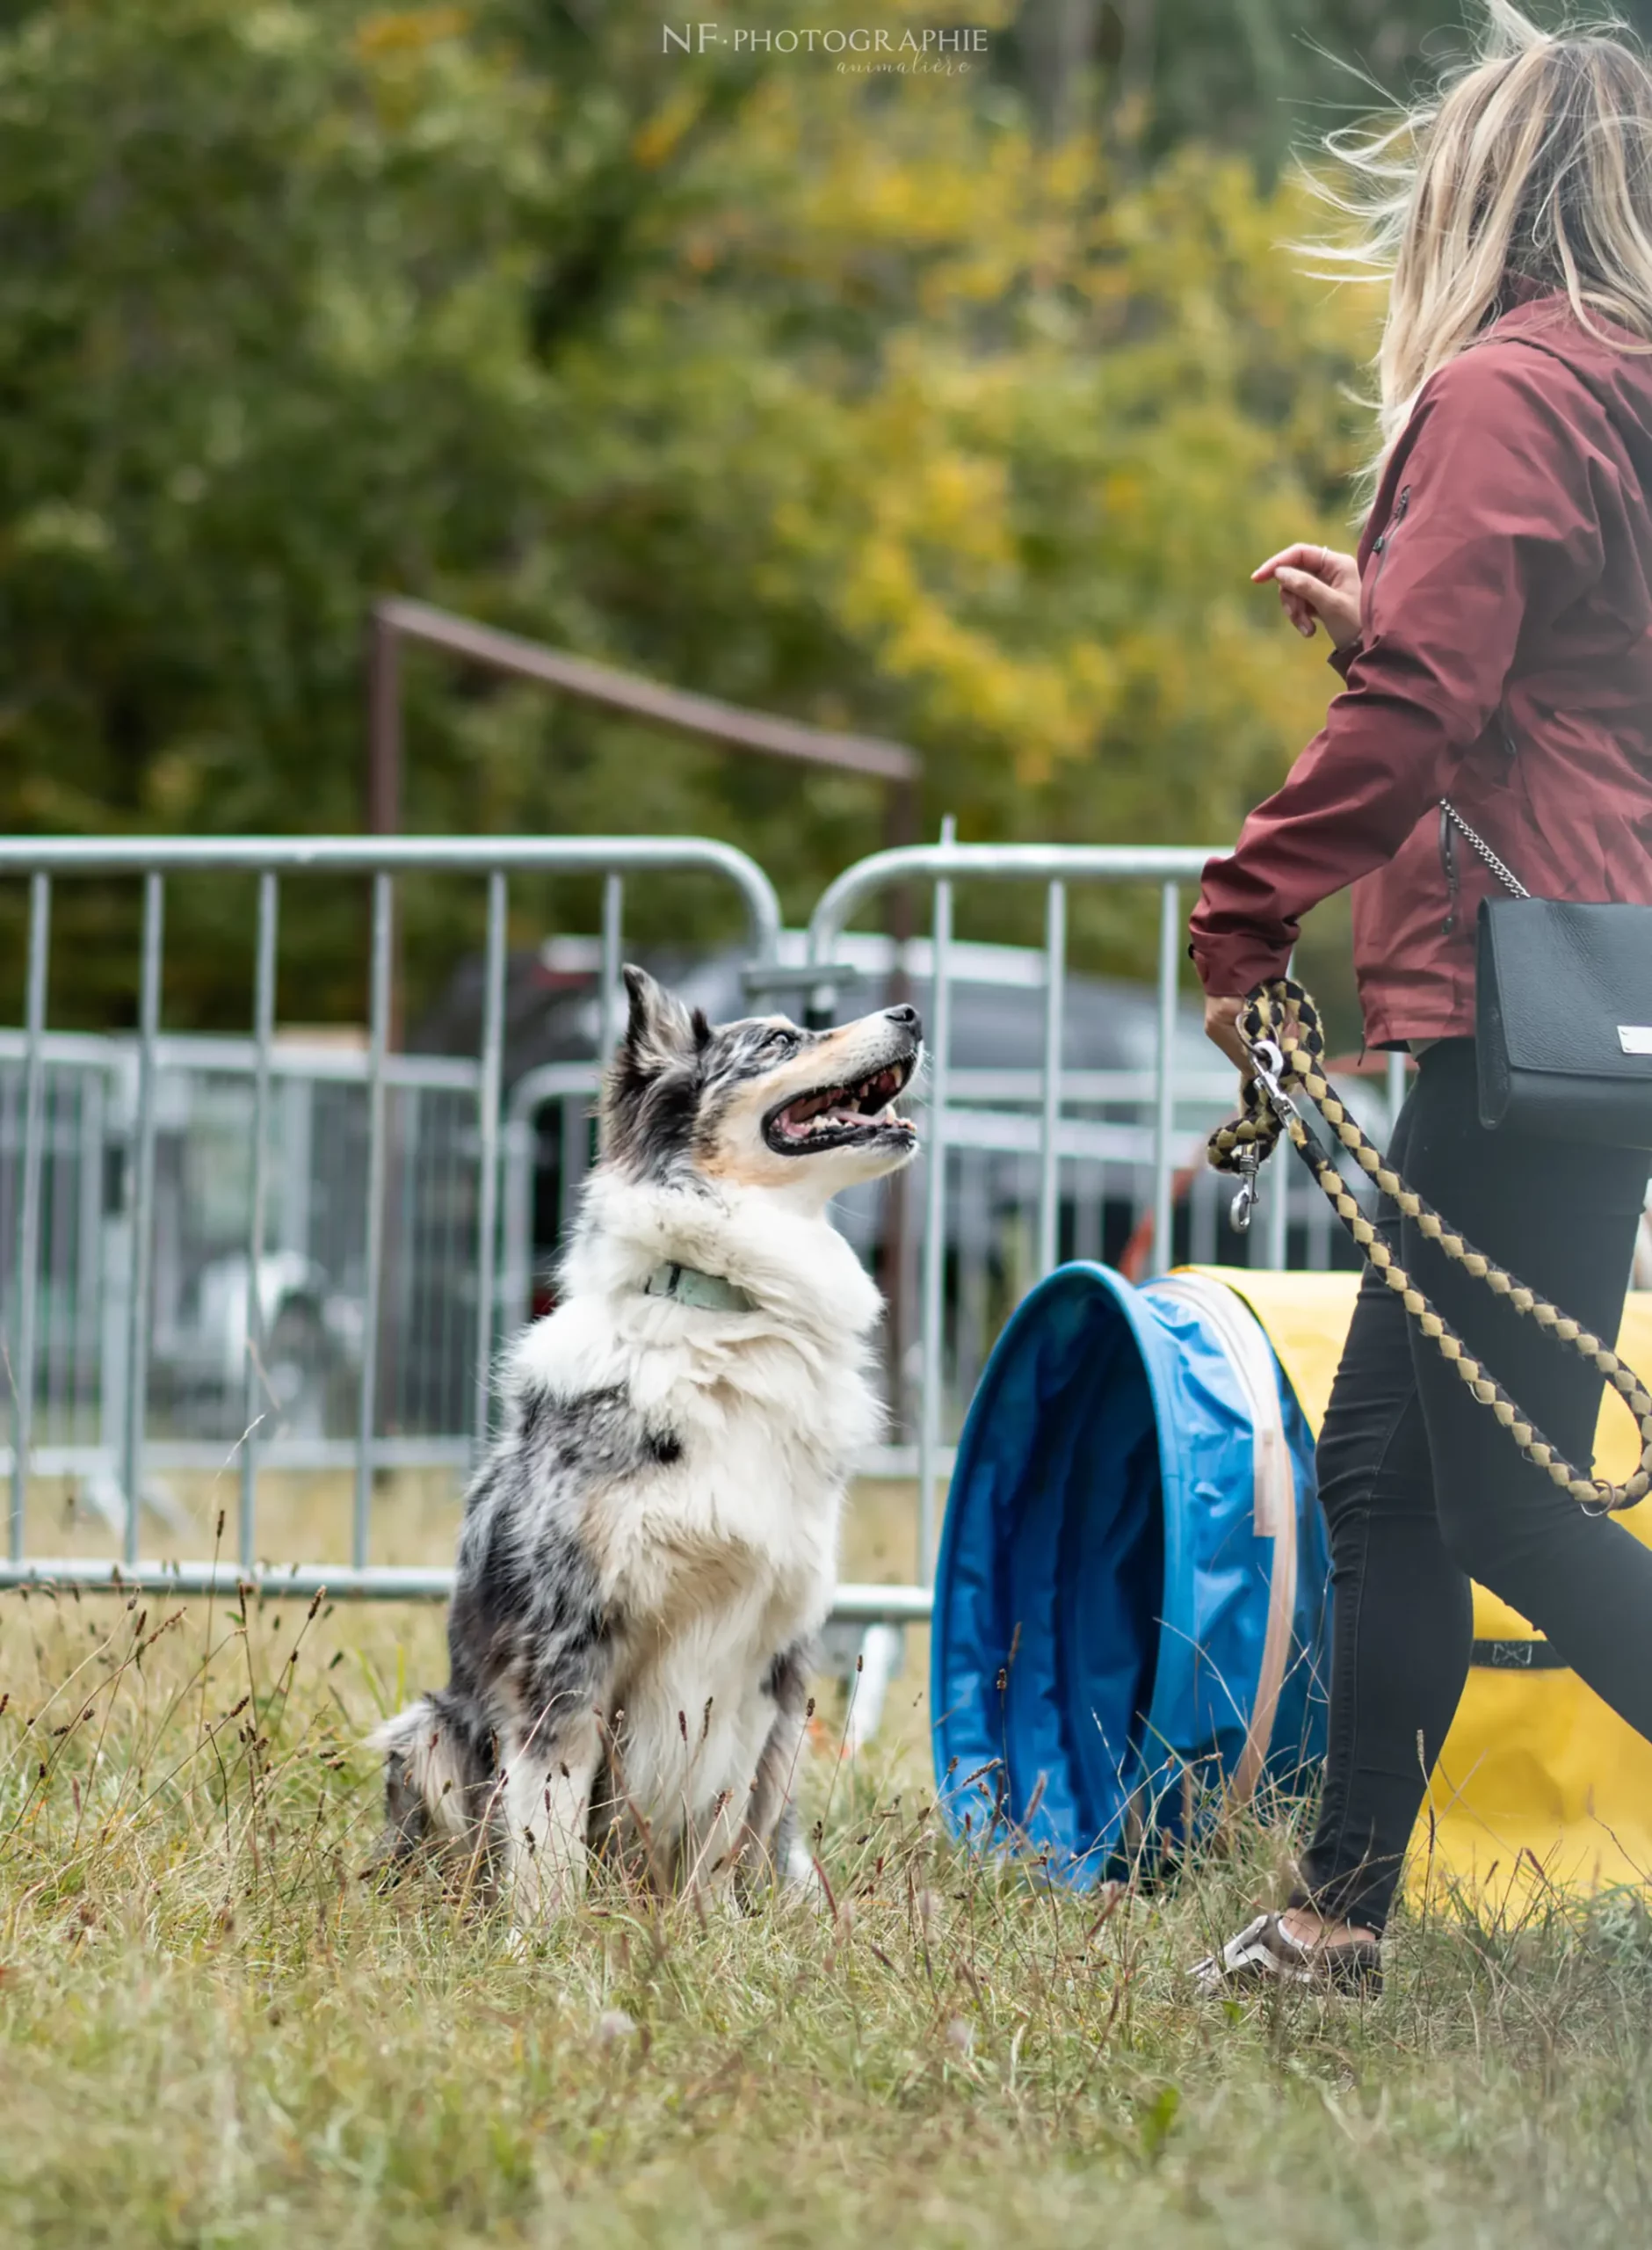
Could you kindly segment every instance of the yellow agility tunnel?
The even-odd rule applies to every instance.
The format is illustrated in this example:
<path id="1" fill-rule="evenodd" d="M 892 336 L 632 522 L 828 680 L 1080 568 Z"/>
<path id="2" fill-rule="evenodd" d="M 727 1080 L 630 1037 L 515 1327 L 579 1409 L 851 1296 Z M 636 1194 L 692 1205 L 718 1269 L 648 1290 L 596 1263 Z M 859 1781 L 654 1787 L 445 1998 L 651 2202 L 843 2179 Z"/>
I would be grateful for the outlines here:
<path id="1" fill-rule="evenodd" d="M 1518 1649 L 1535 1641 L 1530 1623 L 1478 1586 L 1474 1611 L 1476 1644 L 1495 1647 L 1503 1661 L 1475 1664 L 1436 1769 L 1413 1846 L 1408 1880 L 1411 1894 L 1444 1897 L 1458 1887 L 1495 1905 L 1515 1905 L 1540 1892 L 1585 1893 L 1652 1881 L 1652 1746 L 1612 1712 L 1569 1669 L 1522 1666 Z M 1358 1291 L 1358 1274 L 1260 1273 L 1232 1268 L 1208 1268 L 1251 1307 L 1269 1338 L 1311 1428 L 1318 1432 Z M 1640 1456 L 1635 1425 L 1620 1401 L 1607 1392 L 1598 1428 L 1597 1469 L 1615 1482 L 1630 1476 Z M 1617 1349 L 1637 1372 L 1652 1371 L 1652 1292 L 1635 1292 L 1628 1298 Z M 1651 1499 L 1619 1518 L 1629 1534 L 1652 1545 Z"/>

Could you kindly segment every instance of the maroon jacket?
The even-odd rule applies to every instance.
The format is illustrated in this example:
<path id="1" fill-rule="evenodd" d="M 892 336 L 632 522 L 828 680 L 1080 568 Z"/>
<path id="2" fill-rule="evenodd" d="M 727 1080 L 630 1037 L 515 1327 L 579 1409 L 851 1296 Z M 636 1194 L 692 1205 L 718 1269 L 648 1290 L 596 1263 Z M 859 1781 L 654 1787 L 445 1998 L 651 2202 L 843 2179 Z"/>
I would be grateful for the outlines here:
<path id="1" fill-rule="evenodd" d="M 1190 947 L 1207 993 L 1235 996 L 1284 971 L 1305 910 L 1351 882 L 1356 969 L 1370 1043 L 1473 1033 L 1476 903 L 1499 886 L 1459 836 L 1453 858 L 1460 890 L 1453 916 L 1437 802 L 1446 795 L 1533 895 L 1578 901 L 1652 901 L 1652 354 L 1617 350 L 1583 330 L 1561 295 L 1519 302 L 1425 385 L 1386 468 L 1360 546 L 1362 637 L 1335 660 L 1347 684 L 1282 788 L 1247 819 L 1234 853 L 1207 863 Z"/>

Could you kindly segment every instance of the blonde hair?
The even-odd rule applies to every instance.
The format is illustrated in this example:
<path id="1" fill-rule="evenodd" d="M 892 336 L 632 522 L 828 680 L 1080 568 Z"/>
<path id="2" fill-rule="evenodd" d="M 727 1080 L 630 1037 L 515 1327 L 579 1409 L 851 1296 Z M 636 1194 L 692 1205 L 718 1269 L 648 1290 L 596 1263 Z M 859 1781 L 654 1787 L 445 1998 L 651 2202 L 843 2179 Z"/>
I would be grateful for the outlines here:
<path id="1" fill-rule="evenodd" d="M 1601 318 L 1643 340 L 1638 346 L 1617 333 L 1603 339 L 1624 349 L 1652 348 L 1652 69 L 1619 25 L 1545 33 L 1506 0 L 1485 0 L 1488 29 L 1476 57 L 1443 82 L 1435 97 L 1386 125 L 1331 134 L 1325 143 L 1352 187 L 1315 176 L 1314 190 L 1363 224 L 1357 243 L 1315 246 L 1336 273 L 1388 281 L 1388 305 L 1376 364 L 1382 454 L 1404 426 L 1419 389 L 1438 370 L 1474 343 L 1519 279 L 1568 297 L 1576 319 L 1598 336 Z"/>

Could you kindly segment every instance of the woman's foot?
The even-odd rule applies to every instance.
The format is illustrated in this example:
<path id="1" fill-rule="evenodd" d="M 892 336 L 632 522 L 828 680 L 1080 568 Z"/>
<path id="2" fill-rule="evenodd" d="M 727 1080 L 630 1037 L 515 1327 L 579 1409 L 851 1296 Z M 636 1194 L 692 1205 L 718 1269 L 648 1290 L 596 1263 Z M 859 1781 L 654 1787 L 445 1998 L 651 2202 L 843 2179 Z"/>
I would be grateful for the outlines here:
<path id="1" fill-rule="evenodd" d="M 1285 1933 L 1298 1944 L 1312 1949 L 1329 1949 L 1348 1944 L 1375 1946 L 1380 1942 L 1376 1932 L 1345 1921 L 1327 1920 L 1310 1906 L 1291 1906 L 1278 1918 Z"/>
<path id="2" fill-rule="evenodd" d="M 1342 1922 L 1327 1921 L 1310 1908 L 1292 1908 L 1283 1914 L 1261 1914 L 1215 1954 L 1197 1963 L 1191 1974 L 1202 1994 L 1218 1995 L 1276 1983 L 1332 1991 L 1373 1992 L 1381 1988 L 1380 1942 L 1373 1932 Z"/>

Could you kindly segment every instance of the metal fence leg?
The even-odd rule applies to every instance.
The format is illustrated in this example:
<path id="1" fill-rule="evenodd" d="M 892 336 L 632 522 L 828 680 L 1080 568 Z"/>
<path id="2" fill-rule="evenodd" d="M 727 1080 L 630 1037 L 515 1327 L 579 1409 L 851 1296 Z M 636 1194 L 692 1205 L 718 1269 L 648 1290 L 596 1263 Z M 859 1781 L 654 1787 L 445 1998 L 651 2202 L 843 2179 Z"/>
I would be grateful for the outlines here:
<path id="1" fill-rule="evenodd" d="M 1067 929 L 1067 892 L 1063 882 L 1051 882 L 1047 894 L 1045 963 L 1046 986 L 1042 1100 L 1040 1128 L 1037 1270 L 1040 1279 L 1054 1269 L 1059 1259 L 1061 1212 L 1059 1138 L 1061 1107 Z"/>
<path id="2" fill-rule="evenodd" d="M 1178 975 L 1182 940 L 1178 885 L 1168 882 L 1162 887 L 1157 993 L 1158 1005 L 1155 1088 L 1153 1203 L 1154 1226 L 1149 1272 L 1167 1272 L 1173 1261 L 1173 1202 L 1175 1085 L 1174 1082 Z"/>
<path id="3" fill-rule="evenodd" d="M 1266 1185 L 1263 1194 L 1265 1223 L 1266 1263 L 1271 1270 L 1284 1271 L 1288 1264 L 1289 1191 L 1296 1158 L 1288 1143 L 1282 1137 L 1266 1170 Z"/>
<path id="4" fill-rule="evenodd" d="M 941 1433 L 942 1328 L 944 1319 L 946 1194 L 945 1132 L 951 1008 L 950 967 L 953 901 L 952 882 L 942 875 L 935 883 L 932 930 L 931 1029 L 923 1288 L 923 1366 L 920 1404 L 918 1479 L 919 1579 L 926 1584 L 933 1575 L 937 1549 L 936 1480 Z M 956 824 L 950 815 L 943 821 L 942 846 L 953 844 Z"/>
<path id="5" fill-rule="evenodd" d="M 86 1401 L 97 1405 L 103 1271 L 104 1153 L 107 1104 L 105 1082 L 100 1071 L 89 1069 L 79 1074 L 76 1111 L 79 1136 L 77 1157 L 78 1200 L 71 1387 L 71 1426 L 76 1443 L 81 1441 Z"/>
<path id="6" fill-rule="evenodd" d="M 612 1059 L 620 1037 L 620 990 L 621 964 L 624 885 L 618 874 L 605 876 L 602 908 L 600 1022 L 599 1054 L 605 1069 Z"/>
<path id="7" fill-rule="evenodd" d="M 1408 1055 L 1398 1049 L 1389 1052 L 1387 1060 L 1386 1082 L 1388 1112 L 1388 1130 L 1391 1135 L 1408 1092 Z"/>
<path id="8" fill-rule="evenodd" d="M 121 1471 L 125 1515 L 124 1555 L 127 1565 L 134 1565 L 138 1560 L 143 1451 L 147 1412 L 148 1354 L 155 1170 L 156 1048 L 159 1030 L 164 901 L 163 876 L 153 870 L 144 876 L 140 992 L 140 1042 L 135 1166 L 133 1193 L 131 1281 L 127 1339 L 125 1411 Z"/>
<path id="9" fill-rule="evenodd" d="M 383 1261 L 386 1172 L 386 1108 L 385 1062 L 391 1001 L 392 877 L 382 872 L 373 877 L 368 1071 L 368 1158 L 364 1323 L 351 1550 L 353 1568 L 363 1569 L 366 1563 L 376 1423 L 380 1310 Z"/>
<path id="10" fill-rule="evenodd" d="M 559 1103 L 559 1239 L 565 1246 L 576 1225 L 585 1177 L 589 1169 L 590 1129 L 587 1104 L 577 1097 L 566 1097 Z"/>
<path id="11" fill-rule="evenodd" d="M 236 1552 L 243 1570 L 250 1569 L 255 1560 L 258 1426 L 265 1413 L 263 1323 L 260 1273 L 265 1243 L 271 1063 L 276 985 L 279 878 L 269 870 L 259 875 L 254 1008 L 255 1055 L 242 1453 Z"/>
<path id="12" fill-rule="evenodd" d="M 18 1255 L 18 1308 L 16 1366 L 12 1374 L 12 1467 L 9 1548 L 11 1559 L 18 1562 L 24 1553 L 26 1499 L 35 1382 L 37 1292 L 39 1281 L 44 1092 L 43 1042 L 46 1011 L 51 896 L 50 877 L 38 873 L 31 878 L 26 998 L 26 1041 L 23 1141 L 24 1157 Z"/>
<path id="13" fill-rule="evenodd" d="M 489 1435 L 493 1344 L 496 1315 L 495 1279 L 496 1248 L 499 1143 L 508 901 L 506 876 L 497 870 L 489 877 L 481 1084 L 478 1091 L 479 1140 L 475 1407 L 475 1445 L 477 1459 L 485 1451 Z"/>

